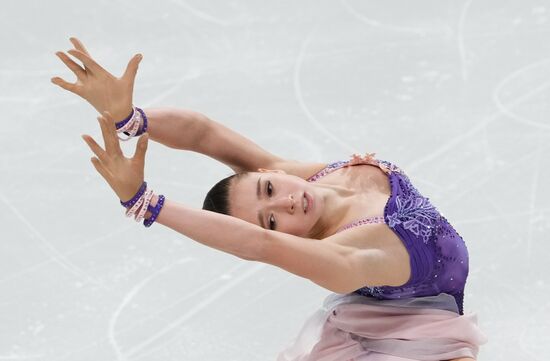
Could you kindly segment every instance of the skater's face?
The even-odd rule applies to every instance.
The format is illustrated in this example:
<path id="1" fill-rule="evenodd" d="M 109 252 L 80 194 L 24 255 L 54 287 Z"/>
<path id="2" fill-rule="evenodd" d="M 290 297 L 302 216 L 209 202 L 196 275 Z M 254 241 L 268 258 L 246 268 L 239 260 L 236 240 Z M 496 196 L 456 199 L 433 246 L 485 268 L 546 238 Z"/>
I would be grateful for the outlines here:
<path id="1" fill-rule="evenodd" d="M 229 197 L 229 211 L 231 215 L 265 228 L 302 237 L 311 237 L 316 224 L 320 217 L 320 211 L 322 207 L 321 197 L 318 196 L 315 187 L 310 183 L 296 176 L 286 174 L 284 171 L 262 170 L 258 172 L 251 172 L 244 176 L 234 180 L 230 186 Z"/>

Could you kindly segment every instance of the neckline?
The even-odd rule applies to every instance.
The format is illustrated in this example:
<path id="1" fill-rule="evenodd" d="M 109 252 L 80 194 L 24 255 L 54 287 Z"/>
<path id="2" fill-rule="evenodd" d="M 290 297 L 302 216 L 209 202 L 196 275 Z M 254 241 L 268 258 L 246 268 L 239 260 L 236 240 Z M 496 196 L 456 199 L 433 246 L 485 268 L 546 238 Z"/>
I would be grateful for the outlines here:
<path id="1" fill-rule="evenodd" d="M 350 160 L 343 160 L 331 163 L 315 174 L 307 179 L 308 182 L 314 182 L 323 177 L 339 169 L 356 165 L 367 165 L 376 166 L 386 174 L 390 189 L 390 193 L 383 209 L 382 215 L 358 218 L 338 228 L 336 233 L 365 224 L 382 223 L 386 224 L 388 206 L 394 194 L 393 189 L 393 184 L 391 176 L 393 173 L 393 168 L 381 163 L 378 159 L 374 158 L 375 153 L 367 153 L 364 157 L 356 154 L 352 155 Z"/>
<path id="2" fill-rule="evenodd" d="M 346 224 L 338 229 L 336 233 L 359 226 L 367 224 L 387 224 L 386 220 L 387 218 L 387 210 L 390 202 L 393 196 L 393 183 L 391 177 L 391 173 L 385 173 L 388 180 L 390 191 L 388 198 L 385 203 L 382 213 L 382 215 L 373 216 L 369 217 L 362 217 L 354 220 Z M 361 165 L 359 163 L 352 165 Z M 375 165 L 371 164 L 366 164 L 369 165 Z"/>

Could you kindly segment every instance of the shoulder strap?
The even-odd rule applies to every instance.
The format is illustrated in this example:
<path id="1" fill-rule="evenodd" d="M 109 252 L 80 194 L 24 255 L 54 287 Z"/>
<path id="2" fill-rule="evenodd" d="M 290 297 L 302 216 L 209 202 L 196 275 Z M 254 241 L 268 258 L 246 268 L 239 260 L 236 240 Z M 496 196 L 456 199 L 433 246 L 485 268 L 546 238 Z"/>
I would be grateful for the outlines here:
<path id="1" fill-rule="evenodd" d="M 373 165 L 378 167 L 387 174 L 391 173 L 393 169 L 385 162 L 379 160 L 375 158 L 375 153 L 367 153 L 363 156 L 358 154 L 354 154 L 350 156 L 350 160 L 342 160 L 331 163 L 321 170 L 312 176 L 307 179 L 308 182 L 312 182 L 317 180 L 330 173 L 336 170 L 344 167 L 362 164 L 366 164 Z M 398 167 L 394 167 L 396 171 Z"/>
<path id="2" fill-rule="evenodd" d="M 367 217 L 356 220 L 338 229 L 336 232 L 337 233 L 351 228 L 362 225 L 369 224 L 386 223 L 384 217 L 385 216 L 375 216 L 371 217 Z"/>
<path id="3" fill-rule="evenodd" d="M 342 160 L 340 161 L 334 162 L 327 165 L 326 167 L 307 179 L 308 182 L 313 182 L 334 171 L 348 165 L 349 161 L 346 161 Z"/>

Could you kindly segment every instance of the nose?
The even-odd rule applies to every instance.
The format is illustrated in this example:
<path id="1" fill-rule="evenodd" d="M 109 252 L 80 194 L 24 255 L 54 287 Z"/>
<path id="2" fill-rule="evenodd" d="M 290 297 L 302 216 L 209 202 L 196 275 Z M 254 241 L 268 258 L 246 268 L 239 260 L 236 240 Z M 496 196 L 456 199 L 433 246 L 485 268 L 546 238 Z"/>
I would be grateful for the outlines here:
<path id="1" fill-rule="evenodd" d="M 285 197 L 279 197 L 281 198 L 275 200 L 275 204 L 274 207 L 290 213 L 293 214 L 295 210 L 296 207 L 295 202 L 293 195 L 289 195 Z"/>

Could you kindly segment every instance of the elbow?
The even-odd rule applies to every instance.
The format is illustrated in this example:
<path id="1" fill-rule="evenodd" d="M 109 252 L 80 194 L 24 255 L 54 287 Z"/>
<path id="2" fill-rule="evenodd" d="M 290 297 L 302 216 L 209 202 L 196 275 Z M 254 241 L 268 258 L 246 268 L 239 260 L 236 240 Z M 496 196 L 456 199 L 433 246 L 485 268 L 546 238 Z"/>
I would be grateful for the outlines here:
<path id="1" fill-rule="evenodd" d="M 250 248 L 249 253 L 249 260 L 260 262 L 268 264 L 273 264 L 273 258 L 275 254 L 280 252 L 277 249 L 277 240 L 280 236 L 279 232 L 258 227 L 258 236 L 254 238 L 257 240 L 254 243 Z"/>
<path id="2" fill-rule="evenodd" d="M 265 260 L 266 250 L 266 245 L 269 237 L 268 232 L 273 232 L 264 229 L 260 229 L 258 233 L 255 237 L 252 237 L 252 240 L 248 242 L 243 242 L 243 247 L 239 253 L 239 258 L 249 261 L 253 261 L 262 262 Z"/>

